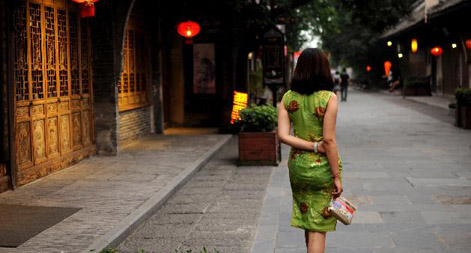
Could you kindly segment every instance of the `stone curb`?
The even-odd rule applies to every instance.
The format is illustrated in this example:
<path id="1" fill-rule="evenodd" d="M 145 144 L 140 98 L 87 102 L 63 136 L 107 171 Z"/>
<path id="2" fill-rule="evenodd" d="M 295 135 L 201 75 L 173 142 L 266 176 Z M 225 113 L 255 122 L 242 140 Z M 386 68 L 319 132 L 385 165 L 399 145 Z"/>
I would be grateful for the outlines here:
<path id="1" fill-rule="evenodd" d="M 287 166 L 280 165 L 273 170 L 263 203 L 263 207 L 255 237 L 249 253 L 267 253 L 275 251 L 276 241 L 280 224 L 280 219 L 281 201 L 283 193 L 284 180 L 288 170 Z"/>
<path id="2" fill-rule="evenodd" d="M 111 230 L 97 240 L 85 250 L 82 253 L 99 252 L 110 247 L 115 247 L 128 236 L 142 223 L 165 204 L 168 199 L 192 177 L 197 172 L 213 158 L 229 141 L 232 137 L 232 135 L 224 135 L 224 138 L 218 142 L 209 150 L 199 158 L 196 160 L 187 168 L 172 180 L 133 212 L 120 222 Z"/>
<path id="3" fill-rule="evenodd" d="M 422 104 L 439 108 L 446 110 L 450 110 L 449 109 L 447 105 L 443 105 L 430 102 L 431 101 L 426 101 L 418 99 L 414 99 L 413 97 L 404 96 L 406 97 L 402 97 L 406 100 L 411 101 Z"/>

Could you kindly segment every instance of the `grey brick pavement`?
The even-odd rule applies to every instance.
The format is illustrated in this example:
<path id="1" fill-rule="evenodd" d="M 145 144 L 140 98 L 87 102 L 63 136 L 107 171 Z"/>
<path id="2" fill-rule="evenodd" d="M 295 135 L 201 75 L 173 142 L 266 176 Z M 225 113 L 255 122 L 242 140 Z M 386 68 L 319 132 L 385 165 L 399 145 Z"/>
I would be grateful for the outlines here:
<path id="1" fill-rule="evenodd" d="M 327 252 L 471 252 L 471 131 L 457 128 L 449 123 L 453 121 L 447 110 L 403 100 L 399 97 L 391 97 L 373 93 L 369 94 L 353 91 L 349 95 L 348 103 L 340 103 L 337 138 L 344 164 L 344 195 L 358 204 L 359 209 L 352 225 L 346 226 L 340 223 L 336 232 L 327 234 Z M 275 169 L 270 181 L 258 229 L 251 251 L 255 253 L 281 252 L 305 252 L 303 231 L 290 227 L 291 195 L 286 164 Z M 285 145 L 283 152 L 285 162 L 288 149 Z"/>
<path id="2" fill-rule="evenodd" d="M 119 245 L 118 252 L 127 253 L 134 253 L 142 249 L 146 252 L 165 253 L 173 253 L 175 249 L 180 248 L 184 250 L 191 249 L 200 251 L 204 246 L 208 249 L 217 249 L 224 253 L 248 253 L 255 233 L 269 179 L 274 167 L 266 166 L 237 166 L 238 151 L 237 138 L 234 137 L 228 145 L 210 162 L 197 173 L 159 210 L 148 220 L 144 223 L 130 236 Z"/>
<path id="3" fill-rule="evenodd" d="M 195 169 L 198 163 L 207 162 L 204 158 L 209 158 L 215 150 L 226 142 L 230 136 L 222 135 L 175 136 L 153 135 L 132 143 L 124 148 L 119 157 L 110 157 L 96 156 L 85 160 L 71 167 L 9 192 L 0 195 L 0 203 L 41 206 L 77 207 L 81 210 L 52 227 L 34 237 L 15 249 L 0 248 L 0 252 L 81 252 L 91 245 L 99 245 L 105 240 L 111 240 L 118 232 L 122 232 L 145 213 L 145 209 L 151 208 L 149 201 L 163 197 L 162 191 L 170 193 L 178 181 L 191 174 L 191 170 Z"/>

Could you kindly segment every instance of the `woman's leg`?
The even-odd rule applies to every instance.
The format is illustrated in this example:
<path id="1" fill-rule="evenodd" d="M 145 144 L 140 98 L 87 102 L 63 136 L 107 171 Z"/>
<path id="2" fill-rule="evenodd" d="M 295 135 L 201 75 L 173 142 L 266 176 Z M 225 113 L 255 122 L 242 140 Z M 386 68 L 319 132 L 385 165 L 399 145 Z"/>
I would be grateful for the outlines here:
<path id="1" fill-rule="evenodd" d="M 309 231 L 308 234 L 308 242 L 307 253 L 324 253 L 325 247 L 326 232 L 315 232 Z"/>

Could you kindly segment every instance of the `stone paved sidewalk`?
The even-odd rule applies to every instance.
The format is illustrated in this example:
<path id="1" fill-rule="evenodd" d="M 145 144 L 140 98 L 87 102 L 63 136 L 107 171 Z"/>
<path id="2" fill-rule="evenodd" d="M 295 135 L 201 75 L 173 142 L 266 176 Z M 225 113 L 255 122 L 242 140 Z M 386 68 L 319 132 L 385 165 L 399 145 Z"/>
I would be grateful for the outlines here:
<path id="1" fill-rule="evenodd" d="M 125 232 L 122 225 L 129 226 L 141 215 L 145 214 L 145 209 L 151 208 L 149 201 L 164 198 L 162 191 L 171 193 L 173 188 L 193 170 L 207 162 L 217 150 L 223 146 L 231 137 L 226 135 L 167 136 L 161 135 L 152 135 L 126 146 L 121 152 L 119 157 L 111 157 L 97 156 L 87 159 L 71 167 L 53 174 L 10 192 L 0 194 L 0 203 L 37 206 L 72 207 L 77 207 L 82 209 L 51 228 L 42 232 L 15 249 L 0 248 L 0 252 L 42 252 L 46 253 L 59 252 L 88 252 L 91 245 L 101 245 L 118 233 Z"/>
<path id="2" fill-rule="evenodd" d="M 336 232 L 327 234 L 327 252 L 398 252 L 402 253 L 415 252 L 471 252 L 471 131 L 456 128 L 446 118 L 446 110 L 413 102 L 405 101 L 399 97 L 390 97 L 378 94 L 353 91 L 349 93 L 348 102 L 340 104 L 337 134 L 338 143 L 344 164 L 344 196 L 358 204 L 359 208 L 352 225 L 348 226 L 338 223 Z M 274 171 L 269 184 L 257 233 L 251 252 L 256 253 L 266 253 L 271 252 L 284 253 L 305 252 L 303 231 L 290 227 L 291 203 L 291 194 L 286 166 L 281 166 Z M 283 149 L 286 160 L 287 147 Z"/>

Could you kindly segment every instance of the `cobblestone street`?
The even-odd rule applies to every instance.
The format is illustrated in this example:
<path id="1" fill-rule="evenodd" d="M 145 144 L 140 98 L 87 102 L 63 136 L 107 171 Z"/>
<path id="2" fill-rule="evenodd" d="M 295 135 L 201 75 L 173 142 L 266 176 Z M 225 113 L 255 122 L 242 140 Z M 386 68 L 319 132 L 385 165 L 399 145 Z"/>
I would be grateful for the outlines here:
<path id="1" fill-rule="evenodd" d="M 169 200 L 166 205 L 141 226 L 118 247 L 118 251 L 130 253 L 142 249 L 146 252 L 173 252 L 177 248 L 185 249 L 201 250 L 205 247 L 211 250 L 215 248 L 225 253 L 248 252 L 250 248 L 257 226 L 268 180 L 274 167 L 262 166 L 245 166 L 237 167 L 237 138 L 234 137 L 228 145 Z"/>

